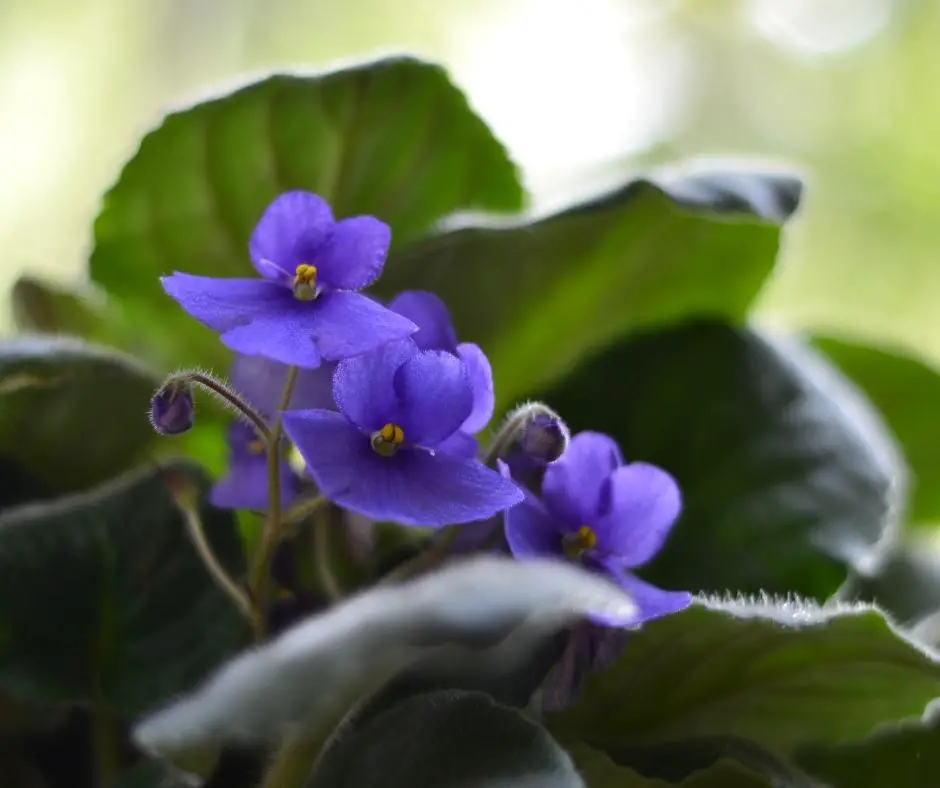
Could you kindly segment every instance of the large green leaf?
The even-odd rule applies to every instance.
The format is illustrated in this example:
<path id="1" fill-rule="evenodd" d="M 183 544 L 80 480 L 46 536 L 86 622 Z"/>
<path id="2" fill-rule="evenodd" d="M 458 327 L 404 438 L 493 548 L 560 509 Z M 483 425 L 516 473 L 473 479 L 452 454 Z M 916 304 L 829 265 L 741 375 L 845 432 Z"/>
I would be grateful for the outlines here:
<path id="1" fill-rule="evenodd" d="M 152 444 L 156 436 L 146 417 L 151 396 L 158 382 L 151 372 L 126 355 L 66 337 L 36 335 L 20 337 L 0 343 L 0 457 L 14 462 L 56 491 L 80 490 L 121 473 L 138 461 Z"/>
<path id="2" fill-rule="evenodd" d="M 800 749 L 795 757 L 806 769 L 823 780 L 829 788 L 936 788 L 940 774 L 940 721 L 935 720 L 887 727 L 864 739 L 825 746 L 811 745 Z"/>
<path id="3" fill-rule="evenodd" d="M 795 178 L 760 174 L 714 172 L 682 179 L 633 181 L 612 193 L 535 221 L 457 229 L 395 251 L 375 291 L 386 296 L 406 288 L 430 289 L 447 301 L 462 339 L 482 345 L 493 363 L 498 400 L 504 408 L 532 387 L 560 375 L 585 352 L 637 327 L 677 320 L 696 313 L 713 314 L 741 320 L 774 266 L 782 223 L 798 205 L 802 185 Z"/>
<path id="4" fill-rule="evenodd" d="M 631 599 L 614 584 L 581 568 L 555 561 L 518 562 L 506 557 L 489 556 L 450 564 L 441 570 L 404 583 L 375 587 L 297 625 L 278 639 L 231 660 L 193 692 L 142 720 L 134 735 L 143 748 L 165 754 L 207 745 L 280 740 L 284 732 L 330 730 L 334 722 L 354 703 L 421 658 L 444 653 L 461 662 L 474 653 L 484 669 L 499 655 L 503 664 L 512 652 L 526 654 L 528 641 L 558 630 L 593 611 L 609 611 L 621 617 L 636 611 Z"/>
<path id="5" fill-rule="evenodd" d="M 703 769 L 696 771 L 677 781 L 668 781 L 653 777 L 648 777 L 632 769 L 618 764 L 604 753 L 579 743 L 569 749 L 588 788 L 790 788 L 787 783 L 770 781 L 731 759 L 723 759 Z"/>
<path id="6" fill-rule="evenodd" d="M 530 785 L 542 788 L 585 788 L 568 755 L 542 726 L 514 709 L 496 704 L 486 694 L 446 691 L 415 696 L 378 715 L 353 735 L 344 736 L 319 764 L 315 778 L 308 783 L 307 788 L 415 788 L 422 785 L 440 788 L 503 788 L 510 785 Z"/>
<path id="7" fill-rule="evenodd" d="M 685 611 L 647 624 L 629 640 L 629 646 L 614 666 L 588 677 L 583 695 L 572 708 L 549 716 L 549 727 L 564 740 L 585 740 L 603 747 L 713 735 L 740 736 L 783 756 L 803 742 L 833 742 L 867 735 L 881 724 L 917 717 L 940 692 L 940 663 L 894 630 L 876 610 L 864 607 L 823 609 L 791 599 L 784 602 L 699 602 Z"/>
<path id="8" fill-rule="evenodd" d="M 912 474 L 912 495 L 907 516 L 913 525 L 937 524 L 940 520 L 940 420 L 937 416 L 940 403 L 940 372 L 926 362 L 900 350 L 867 345 L 837 338 L 816 336 L 812 341 L 813 345 L 824 353 L 851 379 L 862 389 L 880 411 L 903 449 Z"/>
<path id="9" fill-rule="evenodd" d="M 0 516 L 0 688 L 12 695 L 47 702 L 104 702 L 132 716 L 190 687 L 237 647 L 246 634 L 244 624 L 225 595 L 214 585 L 193 548 L 167 485 L 194 485 L 197 492 L 207 489 L 206 478 L 187 464 L 173 464 L 129 476 L 95 490 L 45 503 L 15 508 Z M 238 570 L 242 557 L 231 513 L 207 507 L 203 509 L 204 527 L 221 560 Z"/>
<path id="10" fill-rule="evenodd" d="M 803 346 L 713 321 L 699 321 L 637 336 L 577 367 L 559 387 L 540 397 L 556 408 L 575 430 L 590 429 L 611 434 L 619 441 L 626 459 L 653 462 L 676 475 L 684 496 L 683 513 L 664 551 L 641 573 L 665 587 L 690 590 L 797 593 L 824 600 L 845 580 L 846 568 L 867 564 L 891 521 L 901 493 L 895 484 L 899 460 L 887 434 L 850 385 Z"/>
<path id="11" fill-rule="evenodd" d="M 297 187 L 320 193 L 331 203 L 337 216 L 371 213 L 391 224 L 395 245 L 417 237 L 443 216 L 460 209 L 517 211 L 524 203 L 517 172 L 506 152 L 439 66 L 408 57 L 395 57 L 316 74 L 276 74 L 174 112 L 145 138 L 106 197 L 95 225 L 95 243 L 90 263 L 91 276 L 148 330 L 181 343 L 177 353 L 191 360 L 222 367 L 227 357 L 209 330 L 194 324 L 161 290 L 157 276 L 177 270 L 212 276 L 253 275 L 246 243 L 265 206 L 279 193 Z"/>

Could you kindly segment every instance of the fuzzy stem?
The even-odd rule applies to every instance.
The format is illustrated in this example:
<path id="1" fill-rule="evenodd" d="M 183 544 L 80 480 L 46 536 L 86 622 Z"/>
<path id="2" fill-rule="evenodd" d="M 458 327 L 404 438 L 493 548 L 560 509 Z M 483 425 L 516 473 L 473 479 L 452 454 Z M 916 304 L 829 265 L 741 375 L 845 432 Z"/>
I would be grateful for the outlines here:
<path id="1" fill-rule="evenodd" d="M 293 366 L 288 369 L 286 380 L 278 410 L 278 414 L 271 429 L 267 449 L 268 501 L 267 516 L 250 577 L 250 586 L 255 604 L 256 622 L 256 637 L 260 642 L 266 635 L 266 613 L 270 589 L 269 568 L 272 556 L 281 534 L 280 445 L 280 439 L 282 432 L 282 412 L 289 407 L 299 371 L 299 367 Z"/>
<path id="2" fill-rule="evenodd" d="M 198 512 L 196 508 L 181 500 L 177 500 L 178 507 L 183 515 L 190 538 L 197 552 L 210 575 L 217 585 L 233 601 L 238 611 L 255 627 L 255 614 L 248 598 L 236 582 L 232 579 L 216 557 L 207 538 Z"/>
<path id="3" fill-rule="evenodd" d="M 233 410 L 242 417 L 252 426 L 266 446 L 271 446 L 272 434 L 262 416 L 233 389 L 222 381 L 209 374 L 194 370 L 188 370 L 171 375 L 165 380 L 161 389 L 174 384 L 185 383 L 198 386 L 205 390 L 227 407 Z"/>
<path id="4" fill-rule="evenodd" d="M 382 578 L 378 585 L 387 585 L 397 583 L 417 576 L 443 563 L 448 556 L 448 551 L 451 544 L 457 536 L 459 526 L 448 526 L 439 540 L 430 547 L 397 567 Z"/>
<path id="5" fill-rule="evenodd" d="M 331 602 L 342 599 L 343 591 L 333 571 L 330 552 L 332 531 L 334 524 L 329 517 L 321 517 L 313 524 L 314 554 L 318 576 L 324 593 Z"/>

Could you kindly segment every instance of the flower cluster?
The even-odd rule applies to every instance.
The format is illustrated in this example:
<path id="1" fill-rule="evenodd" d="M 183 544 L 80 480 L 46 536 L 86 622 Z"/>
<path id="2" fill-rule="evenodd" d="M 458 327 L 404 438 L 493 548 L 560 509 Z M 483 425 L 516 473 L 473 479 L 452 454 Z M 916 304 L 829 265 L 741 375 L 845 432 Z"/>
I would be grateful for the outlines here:
<path id="1" fill-rule="evenodd" d="M 570 437 L 562 419 L 538 402 L 515 410 L 484 452 L 476 437 L 488 426 L 494 411 L 494 376 L 482 348 L 459 340 L 446 305 L 432 293 L 407 290 L 385 304 L 361 292 L 380 276 L 390 246 L 391 229 L 376 218 L 364 216 L 335 220 L 327 203 L 314 194 L 294 190 L 280 196 L 265 210 L 250 240 L 249 251 L 258 278 L 222 279 L 175 273 L 162 280 L 165 291 L 190 315 L 219 333 L 222 342 L 237 353 L 229 386 L 219 381 L 209 385 L 245 417 L 229 427 L 229 471 L 211 492 L 215 506 L 266 511 L 275 489 L 282 506 L 313 493 L 358 516 L 410 526 L 464 527 L 465 533 L 488 534 L 474 546 L 509 550 L 516 558 L 550 557 L 577 562 L 590 570 L 607 574 L 634 597 L 642 615 L 628 622 L 598 619 L 594 626 L 629 626 L 685 608 L 691 601 L 688 593 L 659 590 L 631 573 L 659 552 L 682 508 L 678 485 L 666 471 L 644 462 L 625 463 L 613 439 L 588 431 Z M 154 398 L 151 416 L 157 429 L 172 435 L 186 430 L 194 420 L 188 378 L 174 376 Z"/>

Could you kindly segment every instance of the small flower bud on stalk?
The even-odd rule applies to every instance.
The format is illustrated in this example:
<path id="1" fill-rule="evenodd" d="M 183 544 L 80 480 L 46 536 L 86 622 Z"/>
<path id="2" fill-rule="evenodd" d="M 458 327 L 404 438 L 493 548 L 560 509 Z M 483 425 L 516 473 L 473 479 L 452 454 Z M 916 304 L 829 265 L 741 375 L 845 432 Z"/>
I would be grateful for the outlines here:
<path id="1" fill-rule="evenodd" d="M 509 414 L 486 453 L 486 463 L 492 465 L 499 458 L 514 464 L 518 461 L 527 466 L 542 468 L 560 458 L 568 446 L 570 434 L 567 426 L 558 414 L 548 406 L 537 401 L 521 405 Z"/>
<path id="2" fill-rule="evenodd" d="M 170 380 L 151 399 L 150 420 L 155 430 L 164 435 L 176 435 L 184 433 L 191 429 L 194 423 L 194 412 L 195 408 L 191 386 L 186 380 Z"/>

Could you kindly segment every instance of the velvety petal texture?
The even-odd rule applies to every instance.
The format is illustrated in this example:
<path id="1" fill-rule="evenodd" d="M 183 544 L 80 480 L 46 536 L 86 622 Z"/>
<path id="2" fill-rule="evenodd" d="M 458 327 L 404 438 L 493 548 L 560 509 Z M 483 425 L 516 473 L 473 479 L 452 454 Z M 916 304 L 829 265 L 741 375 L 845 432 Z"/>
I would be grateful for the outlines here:
<path id="1" fill-rule="evenodd" d="M 292 278 L 298 264 L 315 262 L 304 258 L 310 251 L 319 249 L 327 239 L 334 224 L 333 214 L 328 204 L 319 196 L 305 191 L 295 190 L 280 195 L 266 209 L 252 234 L 249 243 L 249 253 L 259 275 L 270 276 L 270 268 L 265 263 L 274 265 Z"/>
<path id="2" fill-rule="evenodd" d="M 407 525 L 437 526 L 475 521 L 489 517 L 518 503 L 524 497 L 517 486 L 474 460 L 465 460 L 442 453 L 433 454 L 421 449 L 403 449 L 390 458 L 381 456 L 371 449 L 369 437 L 340 413 L 318 410 L 287 412 L 284 417 L 285 431 L 301 452 L 311 476 L 322 493 L 337 504 L 376 520 L 390 520 Z"/>
<path id="3" fill-rule="evenodd" d="M 426 447 L 433 448 L 458 431 L 471 411 L 473 403 L 470 381 L 466 366 L 459 358 L 444 351 L 429 350 L 420 352 L 400 366 L 395 374 L 394 385 L 400 408 L 396 421 L 403 429 L 407 441 Z"/>
<path id="4" fill-rule="evenodd" d="M 333 397 L 340 412 L 350 421 L 362 430 L 371 431 L 379 429 L 386 423 L 394 419 L 399 409 L 398 397 L 395 387 L 395 376 L 401 366 L 420 352 L 410 339 L 385 344 L 375 351 L 346 359 L 338 364 L 333 379 Z"/>
<path id="5" fill-rule="evenodd" d="M 457 335 L 448 308 L 437 295 L 426 291 L 403 291 L 388 303 L 388 308 L 412 321 L 419 329 L 412 339 L 421 350 L 434 349 L 456 353 L 458 346 Z"/>
<path id="6" fill-rule="evenodd" d="M 273 417 L 279 407 L 289 367 L 265 357 L 237 355 L 232 365 L 230 379 L 235 389 L 258 411 L 267 418 Z M 288 409 L 335 409 L 332 393 L 332 378 L 336 367 L 336 363 L 325 363 L 314 369 L 302 369 L 298 372 Z"/>
<path id="7" fill-rule="evenodd" d="M 647 562 L 662 548 L 681 509 L 681 495 L 675 480 L 666 471 L 648 463 L 639 462 L 623 465 L 621 452 L 612 438 L 598 433 L 584 432 L 573 437 L 566 452 L 545 471 L 541 501 L 528 493 L 526 501 L 504 514 L 506 539 L 513 554 L 522 559 L 544 556 L 562 556 L 579 562 L 588 569 L 608 575 L 633 596 L 641 611 L 641 622 L 683 609 L 691 603 L 691 594 L 659 589 L 642 581 L 627 570 Z M 594 622 L 612 627 L 635 625 L 636 621 L 599 618 Z M 512 466 L 501 463 L 501 471 L 519 472 Z"/>
<path id="8" fill-rule="evenodd" d="M 492 369 L 488 359 L 480 347 L 472 343 L 461 343 L 457 349 L 457 355 L 465 364 L 467 368 L 473 395 L 473 404 L 471 412 L 461 427 L 462 431 L 472 434 L 479 432 L 487 426 L 492 418 L 495 407 L 495 393 Z"/>
<path id="9" fill-rule="evenodd" d="M 585 431 L 573 437 L 565 453 L 547 469 L 543 480 L 542 495 L 549 509 L 570 527 L 575 529 L 584 524 L 594 522 L 597 518 L 602 504 L 601 495 L 605 482 L 612 472 L 624 463 L 619 448 L 613 439 L 600 433 Z"/>
<path id="10" fill-rule="evenodd" d="M 412 321 L 355 292 L 375 281 L 382 271 L 391 239 L 390 227 L 374 217 L 361 216 L 335 221 L 327 203 L 317 195 L 293 190 L 279 196 L 265 210 L 250 239 L 248 252 L 261 279 L 220 279 L 176 273 L 161 280 L 166 292 L 194 317 L 220 333 L 223 344 L 241 354 L 263 356 L 283 364 L 309 368 L 375 349 L 384 343 L 406 337 L 419 329 Z"/>

